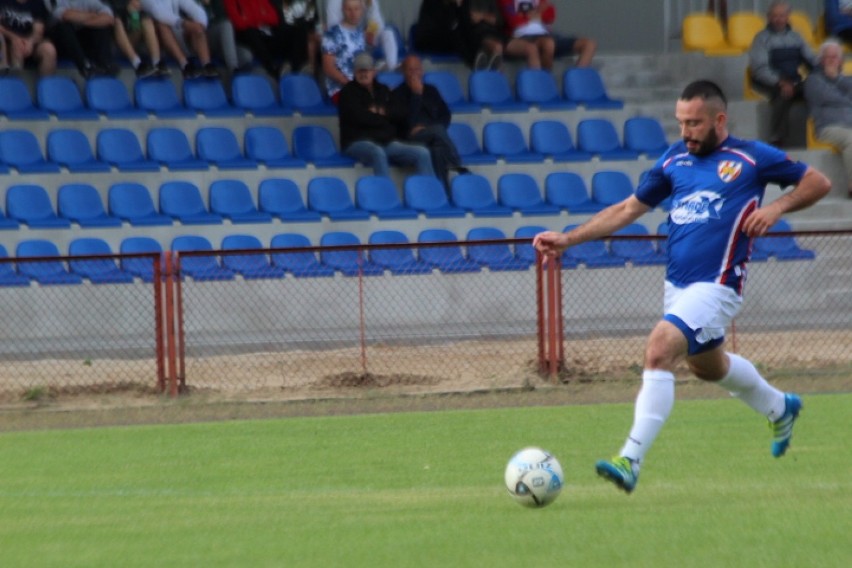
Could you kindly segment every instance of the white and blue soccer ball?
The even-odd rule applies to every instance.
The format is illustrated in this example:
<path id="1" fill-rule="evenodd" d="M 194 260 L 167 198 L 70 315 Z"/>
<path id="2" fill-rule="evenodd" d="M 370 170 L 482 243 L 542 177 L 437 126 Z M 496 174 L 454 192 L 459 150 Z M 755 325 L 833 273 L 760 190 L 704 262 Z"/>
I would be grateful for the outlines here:
<path id="1" fill-rule="evenodd" d="M 546 506 L 553 502 L 561 492 L 564 482 L 563 470 L 559 462 L 552 454 L 538 447 L 527 447 L 514 454 L 505 468 L 505 484 L 510 494 L 517 502 L 526 507 L 537 508 Z"/>

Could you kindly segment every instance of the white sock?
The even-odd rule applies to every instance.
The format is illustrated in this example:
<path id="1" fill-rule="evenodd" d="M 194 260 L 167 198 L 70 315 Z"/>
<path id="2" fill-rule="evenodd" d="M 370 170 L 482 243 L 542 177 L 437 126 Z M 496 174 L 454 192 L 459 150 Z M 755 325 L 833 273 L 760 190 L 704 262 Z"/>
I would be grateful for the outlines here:
<path id="1" fill-rule="evenodd" d="M 730 364 L 728 375 L 717 383 L 721 387 L 726 389 L 735 397 L 740 399 L 750 407 L 772 421 L 779 419 L 785 412 L 785 400 L 784 393 L 769 384 L 759 373 L 752 363 L 744 358 L 735 354 L 728 353 Z"/>
<path id="2" fill-rule="evenodd" d="M 630 434 L 619 455 L 640 463 L 656 438 L 669 415 L 674 404 L 675 377 L 672 372 L 647 368 L 643 373 L 643 382 L 635 404 L 634 421 Z"/>

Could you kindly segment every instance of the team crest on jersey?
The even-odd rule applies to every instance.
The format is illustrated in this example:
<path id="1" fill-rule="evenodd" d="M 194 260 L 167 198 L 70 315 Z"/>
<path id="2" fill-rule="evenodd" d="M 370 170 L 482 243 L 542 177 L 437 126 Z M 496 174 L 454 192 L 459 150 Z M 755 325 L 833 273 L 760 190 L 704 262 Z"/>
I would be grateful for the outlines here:
<path id="1" fill-rule="evenodd" d="M 723 182 L 728 183 L 733 181 L 739 176 L 742 171 L 742 162 L 731 160 L 724 160 L 719 162 L 717 170 L 719 177 Z"/>
<path id="2" fill-rule="evenodd" d="M 705 190 L 698 191 L 675 201 L 670 212 L 670 218 L 673 223 L 680 225 L 692 223 L 706 223 L 710 220 L 720 218 L 720 211 L 724 203 L 724 199 L 718 193 L 710 191 Z"/>

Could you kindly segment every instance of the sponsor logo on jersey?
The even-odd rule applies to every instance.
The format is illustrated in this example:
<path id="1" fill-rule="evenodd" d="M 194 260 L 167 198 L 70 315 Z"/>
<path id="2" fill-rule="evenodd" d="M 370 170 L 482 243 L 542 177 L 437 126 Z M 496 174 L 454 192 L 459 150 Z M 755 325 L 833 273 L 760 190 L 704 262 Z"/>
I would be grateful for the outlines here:
<path id="1" fill-rule="evenodd" d="M 719 212 L 724 204 L 724 200 L 720 194 L 712 191 L 702 190 L 691 194 L 674 202 L 670 215 L 672 222 L 679 225 L 694 223 L 705 223 L 711 220 L 720 218 Z"/>
<path id="2" fill-rule="evenodd" d="M 742 162 L 731 160 L 723 160 L 719 162 L 717 170 L 719 177 L 723 182 L 728 183 L 737 179 L 742 171 Z"/>

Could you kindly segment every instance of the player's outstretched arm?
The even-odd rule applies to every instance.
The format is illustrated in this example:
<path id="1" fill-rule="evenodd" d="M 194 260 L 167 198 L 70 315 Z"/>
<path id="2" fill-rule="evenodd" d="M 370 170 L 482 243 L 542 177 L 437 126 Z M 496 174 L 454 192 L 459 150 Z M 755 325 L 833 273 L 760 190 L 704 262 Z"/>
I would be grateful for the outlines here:
<path id="1" fill-rule="evenodd" d="M 831 188 L 831 182 L 825 175 L 812 167 L 808 167 L 804 175 L 792 191 L 783 195 L 771 203 L 764 206 L 757 210 L 747 218 L 743 226 L 743 230 L 749 237 L 764 236 L 774 224 L 785 214 L 806 208 L 814 204 L 828 194 Z"/>

